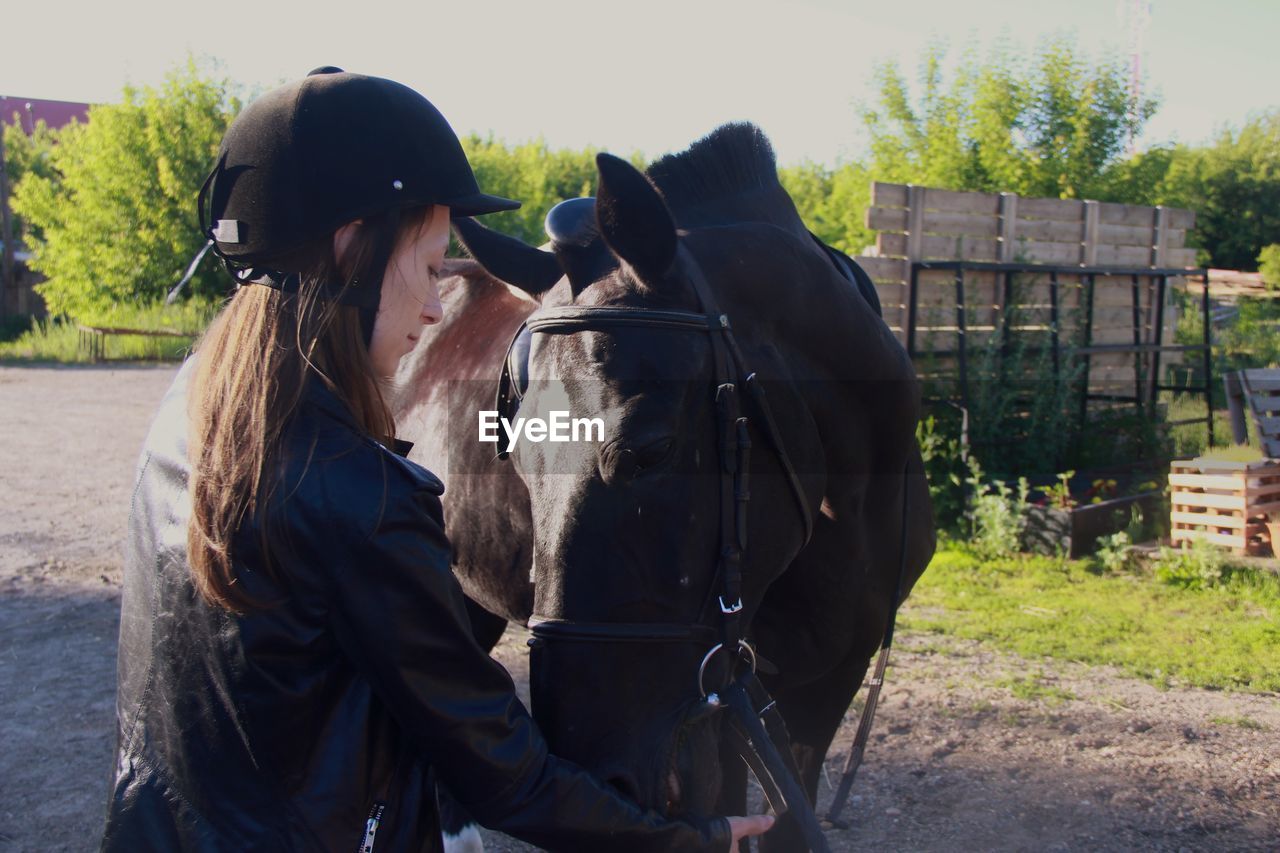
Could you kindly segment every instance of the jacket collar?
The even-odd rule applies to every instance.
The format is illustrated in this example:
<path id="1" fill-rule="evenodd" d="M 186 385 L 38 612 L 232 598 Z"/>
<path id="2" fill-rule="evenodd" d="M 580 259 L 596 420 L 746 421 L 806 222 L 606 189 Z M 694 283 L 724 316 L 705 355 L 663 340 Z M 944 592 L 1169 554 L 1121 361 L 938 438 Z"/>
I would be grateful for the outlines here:
<path id="1" fill-rule="evenodd" d="M 318 377 L 310 373 L 307 377 L 302 397 L 304 404 L 314 407 L 358 432 L 364 432 L 363 428 L 359 425 L 347 404 Z M 398 455 L 406 458 L 413 446 L 412 442 L 396 439 L 392 439 L 389 449 Z"/>

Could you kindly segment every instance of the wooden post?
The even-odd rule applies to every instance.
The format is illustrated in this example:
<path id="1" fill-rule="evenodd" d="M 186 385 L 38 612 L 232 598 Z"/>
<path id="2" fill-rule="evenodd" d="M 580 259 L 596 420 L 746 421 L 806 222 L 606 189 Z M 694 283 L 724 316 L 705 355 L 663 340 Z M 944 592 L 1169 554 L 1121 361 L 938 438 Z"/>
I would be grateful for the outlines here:
<path id="1" fill-rule="evenodd" d="M 1162 329 L 1157 329 L 1157 324 L 1163 324 L 1163 303 L 1166 291 L 1162 277 L 1157 288 L 1155 277 L 1147 279 L 1148 310 L 1146 315 L 1150 322 L 1149 328 L 1144 335 L 1144 341 L 1157 343 L 1162 336 Z M 1156 206 L 1153 211 L 1152 240 L 1150 259 L 1150 266 L 1157 268 L 1167 267 L 1168 219 L 1164 206 Z M 1153 407 L 1157 396 L 1159 355 L 1158 351 L 1149 356 L 1148 363 L 1152 372 L 1150 379 L 1150 396 Z"/>
<path id="2" fill-rule="evenodd" d="M 1018 194 L 1009 192 L 1002 192 L 1000 196 L 998 237 L 999 243 L 999 260 L 1003 263 L 1011 263 L 1015 261 L 1016 249 L 1016 223 Z"/>
<path id="3" fill-rule="evenodd" d="M 12 220 L 9 202 L 9 186 L 4 141 L 4 133 L 5 123 L 0 116 L 0 218 L 2 227 L 0 237 L 3 241 L 3 257 L 0 269 L 0 319 L 8 316 L 8 306 L 9 294 L 15 291 L 14 280 L 14 248 Z"/>
<path id="4" fill-rule="evenodd" d="M 912 265 L 922 259 L 924 209 L 925 205 L 925 186 L 908 185 L 907 212 L 907 248 L 903 279 L 913 288 L 918 280 L 912 273 Z M 904 305 L 900 322 L 904 331 L 904 337 L 909 335 L 914 337 L 914 329 L 907 330 L 908 323 L 914 323 L 915 318 L 910 316 L 910 305 Z M 914 302 L 909 297 L 908 302 Z"/>
<path id="5" fill-rule="evenodd" d="M 1009 192 L 1000 192 L 998 215 L 998 258 L 1001 263 L 1013 263 L 1016 259 L 1016 223 L 1018 194 Z M 995 301 L 998 307 L 993 325 L 999 325 L 1002 356 L 1007 355 L 1009 343 L 1008 314 L 1009 302 L 1012 296 L 1012 273 L 1006 272 L 995 276 L 995 284 L 997 288 L 997 297 Z M 1000 288 L 1001 280 L 1004 286 Z"/>
<path id="6" fill-rule="evenodd" d="M 1091 267 L 1097 265 L 1097 256 L 1100 206 L 1098 201 L 1085 200 L 1083 206 L 1082 265 Z"/>
<path id="7" fill-rule="evenodd" d="M 1154 210 L 1153 232 L 1151 256 L 1151 266 L 1162 268 L 1167 266 L 1166 260 L 1167 256 L 1168 230 L 1167 223 L 1168 219 L 1164 206 L 1157 206 Z"/>

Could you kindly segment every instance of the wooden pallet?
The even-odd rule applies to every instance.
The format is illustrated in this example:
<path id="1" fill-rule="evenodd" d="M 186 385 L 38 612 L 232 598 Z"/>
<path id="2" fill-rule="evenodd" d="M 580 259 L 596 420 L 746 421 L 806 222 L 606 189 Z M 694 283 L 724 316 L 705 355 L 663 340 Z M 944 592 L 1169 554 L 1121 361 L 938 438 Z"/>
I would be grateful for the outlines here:
<path id="1" fill-rule="evenodd" d="M 1171 539 L 1175 546 L 1196 539 L 1202 539 L 1233 550 L 1237 554 L 1261 555 L 1267 553 L 1269 546 L 1265 523 L 1268 512 L 1280 515 L 1280 460 L 1264 460 L 1245 463 L 1199 458 L 1172 462 L 1169 480 L 1171 495 Z"/>

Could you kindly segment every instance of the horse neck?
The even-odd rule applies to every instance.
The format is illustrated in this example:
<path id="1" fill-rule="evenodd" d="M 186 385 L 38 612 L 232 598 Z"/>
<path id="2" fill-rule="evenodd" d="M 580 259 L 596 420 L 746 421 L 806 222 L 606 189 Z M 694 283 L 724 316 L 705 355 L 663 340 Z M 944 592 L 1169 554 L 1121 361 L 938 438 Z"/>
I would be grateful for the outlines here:
<path id="1" fill-rule="evenodd" d="M 865 471 L 872 447 L 881 447 L 871 437 L 910 431 L 918 405 L 914 371 L 903 349 L 855 286 L 838 274 L 806 232 L 799 236 L 781 226 L 749 223 L 713 234 L 703 230 L 697 247 L 709 277 L 720 284 L 715 290 L 723 311 L 729 315 L 750 363 L 762 378 L 783 380 L 769 395 L 777 416 L 792 422 L 783 429 L 798 439 L 807 433 L 806 420 L 816 428 L 828 471 Z M 751 275 L 714 274 L 716 270 L 750 269 Z M 840 488 L 839 483 L 829 480 L 830 488 Z"/>

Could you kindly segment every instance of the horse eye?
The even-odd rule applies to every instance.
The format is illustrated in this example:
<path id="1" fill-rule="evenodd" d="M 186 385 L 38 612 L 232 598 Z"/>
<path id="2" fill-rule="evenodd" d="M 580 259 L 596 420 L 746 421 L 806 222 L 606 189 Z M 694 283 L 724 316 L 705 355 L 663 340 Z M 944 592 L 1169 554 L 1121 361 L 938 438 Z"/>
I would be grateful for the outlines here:
<path id="1" fill-rule="evenodd" d="M 662 464 L 668 458 L 675 443 L 672 437 L 654 442 L 636 449 L 615 446 L 606 451 L 602 461 L 601 472 L 606 482 L 612 484 L 625 483 Z"/>

